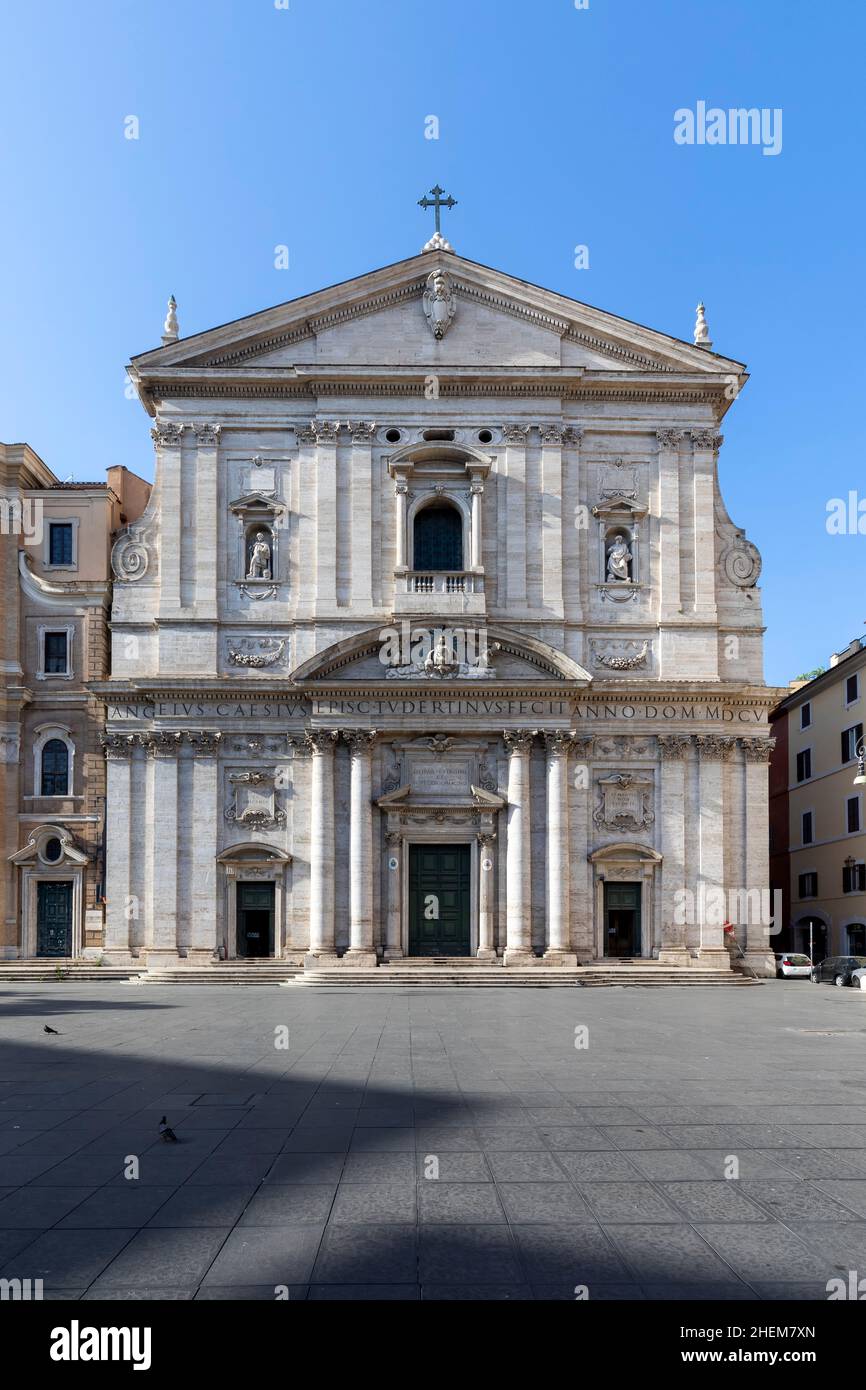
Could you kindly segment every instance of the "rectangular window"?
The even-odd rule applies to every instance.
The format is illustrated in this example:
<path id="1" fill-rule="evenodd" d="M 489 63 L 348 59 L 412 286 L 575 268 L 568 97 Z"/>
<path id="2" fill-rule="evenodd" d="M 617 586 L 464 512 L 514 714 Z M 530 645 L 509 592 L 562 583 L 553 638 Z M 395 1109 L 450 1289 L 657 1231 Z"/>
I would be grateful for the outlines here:
<path id="1" fill-rule="evenodd" d="M 46 674 L 68 674 L 68 655 L 67 632 L 46 632 L 44 636 L 44 670 Z"/>
<path id="2" fill-rule="evenodd" d="M 800 713 L 800 728 L 805 729 L 811 726 L 812 721 L 811 710 L 811 702 L 806 702 L 801 706 Z"/>
<path id="3" fill-rule="evenodd" d="M 813 843 L 813 813 L 809 811 L 802 814 L 802 844 L 807 845 Z"/>
<path id="4" fill-rule="evenodd" d="M 847 799 L 847 809 L 846 813 L 847 829 L 848 833 L 860 832 L 860 804 L 859 797 L 855 796 Z"/>
<path id="5" fill-rule="evenodd" d="M 49 565 L 73 565 L 73 528 L 71 523 L 49 523 Z"/>
<path id="6" fill-rule="evenodd" d="M 811 749 L 806 749 L 797 754 L 796 765 L 796 779 L 798 783 L 806 780 L 811 777 Z"/>
<path id="7" fill-rule="evenodd" d="M 799 875 L 798 882 L 799 895 L 800 899 L 815 897 L 817 896 L 818 888 L 818 879 L 817 872 L 808 872 Z"/>
<path id="8" fill-rule="evenodd" d="M 866 864 L 861 863 L 843 866 L 843 893 L 855 892 L 860 893 L 866 892 Z"/>
<path id="9" fill-rule="evenodd" d="M 854 760 L 857 755 L 857 748 L 863 738 L 863 724 L 859 723 L 843 731 L 841 735 L 841 757 L 843 764 Z"/>
<path id="10" fill-rule="evenodd" d="M 858 674 L 853 674 L 846 679 L 845 694 L 845 702 L 849 705 L 854 702 L 859 698 L 859 678 Z"/>

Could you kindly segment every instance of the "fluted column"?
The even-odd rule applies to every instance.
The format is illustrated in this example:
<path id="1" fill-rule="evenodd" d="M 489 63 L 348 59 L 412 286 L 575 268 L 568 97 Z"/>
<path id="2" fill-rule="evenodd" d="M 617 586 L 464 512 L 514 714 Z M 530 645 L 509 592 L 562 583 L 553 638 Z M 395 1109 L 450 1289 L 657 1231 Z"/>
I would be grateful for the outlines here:
<path id="1" fill-rule="evenodd" d="M 715 503 L 715 452 L 722 439 L 711 430 L 691 430 L 693 454 L 694 542 L 695 563 L 694 582 L 694 615 L 712 623 L 716 621 Z"/>
<path id="2" fill-rule="evenodd" d="M 174 615 L 181 606 L 181 560 L 182 544 L 181 469 L 182 459 L 181 454 L 184 426 L 169 421 L 157 423 L 150 431 L 156 450 L 155 472 L 160 499 L 160 513 L 161 517 L 159 602 L 161 615 Z"/>
<path id="3" fill-rule="evenodd" d="M 563 432 L 561 426 L 544 424 L 540 428 L 542 451 L 542 578 L 543 604 L 546 609 L 560 616 L 563 611 L 563 479 L 562 456 Z"/>
<path id="4" fill-rule="evenodd" d="M 571 951 L 569 899 L 568 804 L 568 755 L 575 736 L 565 731 L 543 733 L 546 752 L 547 820 L 546 870 L 547 898 L 547 945 L 544 958 L 549 965 L 577 965 L 577 956 Z"/>
<path id="5" fill-rule="evenodd" d="M 745 884 L 750 905 L 750 919 L 747 924 L 745 963 L 762 976 L 774 978 L 776 971 L 773 953 L 774 939 L 770 932 L 776 933 L 784 923 L 776 921 L 769 925 L 759 917 L 769 917 L 775 910 L 775 904 L 764 896 L 769 894 L 768 767 L 775 740 L 767 737 L 748 737 L 740 740 L 744 755 L 744 776 L 746 867 Z M 757 895 L 761 895 L 762 908 L 770 907 L 768 912 L 757 913 Z"/>
<path id="6" fill-rule="evenodd" d="M 662 864 L 661 938 L 659 944 L 659 960 L 669 964 L 687 965 L 689 960 L 683 895 L 685 888 L 685 835 L 687 814 L 685 772 L 686 762 L 691 746 L 690 736 L 659 735 L 657 741 L 659 756 L 661 761 L 660 774 L 661 815 L 660 821 Z"/>
<path id="7" fill-rule="evenodd" d="M 152 923 L 147 954 L 148 968 L 177 962 L 179 811 L 179 775 L 178 760 L 182 738 L 179 732 L 157 731 L 149 735 L 147 746 L 148 753 L 153 760 L 153 781 L 151 860 L 148 866 L 149 889 L 148 894 Z"/>
<path id="8" fill-rule="evenodd" d="M 524 965 L 532 962 L 531 938 L 530 756 L 534 731 L 521 730 L 502 734 L 509 754 L 506 859 L 506 948 L 503 963 Z"/>
<path id="9" fill-rule="evenodd" d="M 731 963 L 724 936 L 725 915 L 720 896 L 725 892 L 724 861 L 724 783 L 722 763 L 730 757 L 734 747 L 734 738 L 711 734 L 695 736 L 698 755 L 699 789 L 698 812 L 698 876 L 696 902 L 699 918 L 700 964 L 729 968 Z"/>
<path id="10" fill-rule="evenodd" d="M 680 536 L 679 469 L 679 446 L 683 437 L 683 431 L 675 429 L 657 430 L 659 482 L 659 534 L 660 538 L 659 579 L 660 621 L 681 618 L 680 572 L 681 554 Z"/>
<path id="11" fill-rule="evenodd" d="M 197 618 L 217 618 L 218 488 L 218 445 L 221 426 L 204 423 L 193 426 L 197 448 L 194 477 L 195 489 L 195 501 L 194 600 Z"/>
<path id="12" fill-rule="evenodd" d="M 105 884 L 106 912 L 104 945 L 106 956 L 110 964 L 126 964 L 130 959 L 130 914 L 134 909 L 131 884 L 132 772 L 131 760 L 137 736 L 109 733 L 101 736 L 107 762 L 106 779 L 105 833 L 106 841 L 106 880 Z"/>
<path id="13" fill-rule="evenodd" d="M 476 839 L 478 847 L 479 871 L 478 918 L 479 923 L 477 957 L 481 959 L 495 960 L 496 954 L 493 939 L 493 903 L 495 875 L 495 863 L 493 855 L 496 838 L 496 833 L 492 832 L 478 832 Z"/>
<path id="14" fill-rule="evenodd" d="M 505 424 L 503 428 L 503 436 L 506 446 L 504 470 L 506 509 L 505 586 L 506 605 L 513 611 L 521 613 L 527 608 L 527 553 L 526 445 L 530 426 L 520 424 Z"/>
<path id="15" fill-rule="evenodd" d="M 375 731 L 354 730 L 343 734 L 350 747 L 350 947 L 342 961 L 346 964 L 373 966 L 377 963 L 373 944 L 372 879 L 372 858 L 371 747 L 376 735 Z"/>
<path id="16" fill-rule="evenodd" d="M 369 614 L 373 605 L 372 581 L 373 573 L 372 532 L 372 445 L 375 426 L 371 421 L 350 423 L 352 438 L 351 479 L 352 510 L 351 519 L 351 600 L 356 614 Z"/>
<path id="17" fill-rule="evenodd" d="M 334 873 L 335 866 L 334 821 L 334 746 L 339 736 L 338 730 L 317 730 L 306 733 L 305 740 L 312 758 L 310 825 L 310 935 L 309 953 L 304 962 L 313 965 L 336 959 Z"/>
<path id="18" fill-rule="evenodd" d="M 191 914 L 189 955 L 192 959 L 207 960 L 217 949 L 216 890 L 218 841 L 218 756 L 222 735 L 218 732 L 202 731 L 187 734 L 192 752 L 192 795 L 191 812 L 184 832 L 189 837 L 188 850 L 191 879 Z"/>

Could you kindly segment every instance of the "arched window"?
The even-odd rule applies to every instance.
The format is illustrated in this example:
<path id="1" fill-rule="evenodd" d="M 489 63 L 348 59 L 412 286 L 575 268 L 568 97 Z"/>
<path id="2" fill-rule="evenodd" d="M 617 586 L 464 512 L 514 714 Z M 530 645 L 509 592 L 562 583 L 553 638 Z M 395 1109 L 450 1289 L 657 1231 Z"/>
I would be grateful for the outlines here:
<path id="1" fill-rule="evenodd" d="M 424 507 L 416 516 L 414 524 L 414 570 L 419 571 L 463 571 L 463 529 L 461 515 L 453 506 L 436 504 Z"/>
<path id="2" fill-rule="evenodd" d="M 52 738 L 47 741 L 42 749 L 40 794 L 44 796 L 64 796 L 69 794 L 69 752 L 66 744 L 60 738 Z"/>

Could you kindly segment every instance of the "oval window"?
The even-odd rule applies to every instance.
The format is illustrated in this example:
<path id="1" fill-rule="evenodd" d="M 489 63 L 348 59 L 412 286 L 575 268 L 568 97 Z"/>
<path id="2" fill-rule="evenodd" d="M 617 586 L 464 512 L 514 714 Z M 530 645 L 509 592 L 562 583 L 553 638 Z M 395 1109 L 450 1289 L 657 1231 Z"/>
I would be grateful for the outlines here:
<path id="1" fill-rule="evenodd" d="M 58 837 L 54 836 L 45 841 L 42 851 L 42 855 L 45 860 L 49 862 L 56 862 L 61 858 L 62 852 L 62 846 Z"/>

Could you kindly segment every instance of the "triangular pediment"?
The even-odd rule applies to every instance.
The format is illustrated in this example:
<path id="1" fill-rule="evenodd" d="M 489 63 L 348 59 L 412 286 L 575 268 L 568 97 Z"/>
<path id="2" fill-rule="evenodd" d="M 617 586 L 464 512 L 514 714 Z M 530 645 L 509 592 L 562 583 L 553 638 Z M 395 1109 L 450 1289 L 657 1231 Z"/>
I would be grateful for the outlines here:
<path id="1" fill-rule="evenodd" d="M 148 378 L 169 371 L 194 377 L 201 373 L 293 373 L 303 380 L 329 367 L 426 362 L 471 366 L 480 363 L 593 371 L 705 374 L 740 373 L 743 364 L 449 252 L 435 251 L 421 254 L 134 357 L 131 371 L 145 389 Z M 436 336 L 423 306 L 429 276 L 439 269 L 448 277 L 455 311 L 440 339 Z M 520 326 L 512 335 L 503 334 L 503 316 Z"/>
<path id="2" fill-rule="evenodd" d="M 339 642 L 310 658 L 292 673 L 292 681 L 301 686 L 324 684 L 330 687 L 384 685 L 398 697 L 401 689 L 422 687 L 431 690 L 459 687 L 479 691 L 514 686 L 559 683 L 585 688 L 593 677 L 571 658 L 540 640 L 497 627 L 489 627 L 482 633 L 458 633 L 458 629 L 445 627 L 425 630 L 419 625 L 412 628 L 407 649 L 400 650 L 398 629 L 374 628 Z M 425 653 L 432 649 L 443 631 L 455 664 L 452 670 L 439 670 L 425 662 Z M 382 634 L 392 630 L 394 645 Z"/>

